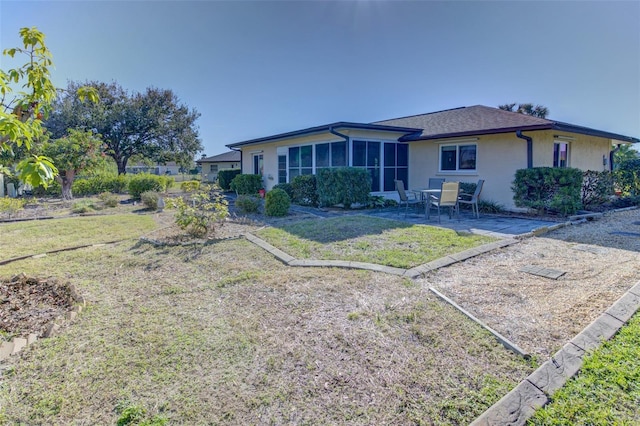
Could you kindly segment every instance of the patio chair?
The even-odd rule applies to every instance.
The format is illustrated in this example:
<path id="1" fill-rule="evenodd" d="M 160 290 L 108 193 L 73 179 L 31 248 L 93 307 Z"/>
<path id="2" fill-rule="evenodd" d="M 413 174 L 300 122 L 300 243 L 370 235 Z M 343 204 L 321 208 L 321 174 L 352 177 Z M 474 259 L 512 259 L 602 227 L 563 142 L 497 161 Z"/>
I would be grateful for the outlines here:
<path id="1" fill-rule="evenodd" d="M 405 205 L 405 217 L 406 217 L 409 205 L 417 206 L 423 203 L 422 199 L 417 197 L 415 193 L 411 192 L 407 194 L 404 187 L 404 182 L 401 180 L 394 180 L 397 192 L 398 192 L 400 203 L 399 201 L 398 208 L 398 215 L 400 212 L 401 205 Z"/>
<path id="2" fill-rule="evenodd" d="M 482 179 L 477 182 L 476 188 L 473 194 L 460 193 L 458 201 L 459 204 L 467 204 L 471 205 L 472 213 L 475 217 L 479 219 L 479 209 L 478 205 L 479 197 L 483 187 L 484 181 Z"/>
<path id="3" fill-rule="evenodd" d="M 442 185 L 443 182 L 445 182 L 445 178 L 429 178 L 428 183 L 428 189 L 440 189 Z"/>
<path id="4" fill-rule="evenodd" d="M 438 221 L 440 224 L 440 211 L 441 207 L 449 207 L 449 218 L 452 218 L 453 214 L 456 213 L 459 219 L 458 205 L 459 189 L 459 182 L 442 182 L 442 189 L 438 196 L 431 196 L 427 202 L 426 210 L 427 218 L 428 220 L 430 217 L 430 211 L 432 207 L 436 207 L 438 212 Z"/>

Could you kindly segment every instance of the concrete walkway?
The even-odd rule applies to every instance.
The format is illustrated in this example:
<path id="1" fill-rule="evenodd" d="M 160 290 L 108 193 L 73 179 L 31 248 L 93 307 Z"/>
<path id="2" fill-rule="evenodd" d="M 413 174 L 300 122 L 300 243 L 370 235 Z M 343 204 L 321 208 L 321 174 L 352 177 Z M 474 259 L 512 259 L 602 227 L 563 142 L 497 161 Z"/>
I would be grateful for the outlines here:
<path id="1" fill-rule="evenodd" d="M 423 213 L 410 212 L 405 216 L 404 211 L 396 208 L 355 210 L 351 211 L 337 210 L 327 210 L 309 207 L 291 206 L 291 210 L 327 218 L 351 214 L 366 215 L 394 220 L 398 220 L 414 224 L 420 224 L 441 227 L 457 231 L 490 236 L 498 238 L 512 238 L 550 230 L 565 224 L 551 221 L 494 214 L 482 214 L 478 220 L 468 211 L 460 211 L 460 217 L 449 219 L 448 214 L 442 213 L 439 223 L 436 213 L 432 212 L 431 216 L 428 220 Z"/>

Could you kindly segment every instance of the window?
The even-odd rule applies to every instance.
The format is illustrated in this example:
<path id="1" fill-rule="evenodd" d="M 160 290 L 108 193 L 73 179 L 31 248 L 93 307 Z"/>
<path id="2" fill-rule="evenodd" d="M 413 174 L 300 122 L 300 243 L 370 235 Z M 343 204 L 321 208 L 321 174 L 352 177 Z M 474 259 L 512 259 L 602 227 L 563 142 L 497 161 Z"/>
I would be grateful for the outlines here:
<path id="1" fill-rule="evenodd" d="M 339 141 L 341 142 L 325 143 L 315 145 L 315 153 L 316 161 L 315 165 L 316 169 L 316 174 L 319 169 L 329 168 L 342 167 L 347 166 L 347 161 L 346 148 L 347 146 L 345 141 Z"/>
<path id="2" fill-rule="evenodd" d="M 313 145 L 307 145 L 305 146 L 289 148 L 289 178 L 291 182 L 296 176 L 312 174 L 313 172 Z"/>
<path id="3" fill-rule="evenodd" d="M 210 167 L 210 172 L 213 173 L 217 173 L 218 171 L 218 165 L 216 164 L 211 164 Z"/>
<path id="4" fill-rule="evenodd" d="M 554 148 L 553 167 L 565 168 L 568 167 L 568 147 L 569 149 L 568 143 L 560 142 L 554 142 Z"/>
<path id="5" fill-rule="evenodd" d="M 278 155 L 278 183 L 286 183 L 287 181 L 287 156 L 285 155 Z"/>
<path id="6" fill-rule="evenodd" d="M 263 155 L 261 154 L 254 154 L 253 157 L 253 174 L 262 175 L 263 175 Z"/>
<path id="7" fill-rule="evenodd" d="M 476 160 L 477 144 L 462 144 L 460 145 L 442 145 L 440 148 L 440 171 L 472 171 L 476 170 Z"/>
<path id="8" fill-rule="evenodd" d="M 383 190 L 386 191 L 395 191 L 395 184 L 394 180 L 401 180 L 405 183 L 405 188 L 408 188 L 408 147 L 406 144 L 388 143 L 384 143 L 384 167 Z"/>
<path id="9" fill-rule="evenodd" d="M 353 167 L 365 167 L 368 171 L 372 179 L 372 186 L 371 191 L 380 191 L 380 170 L 381 166 L 380 155 L 381 142 L 373 141 L 361 141 L 357 140 L 353 142 Z"/>

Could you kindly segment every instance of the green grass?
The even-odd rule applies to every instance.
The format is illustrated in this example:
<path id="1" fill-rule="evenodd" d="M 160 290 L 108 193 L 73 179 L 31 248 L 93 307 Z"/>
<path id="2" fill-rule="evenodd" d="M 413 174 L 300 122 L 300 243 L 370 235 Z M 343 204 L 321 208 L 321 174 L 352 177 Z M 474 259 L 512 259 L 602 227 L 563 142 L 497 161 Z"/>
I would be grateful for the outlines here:
<path id="1" fill-rule="evenodd" d="M 10 360 L 0 388 L 0 424 L 116 424 L 131 420 L 161 424 L 398 424 L 468 424 L 536 367 L 500 346 L 494 337 L 418 285 L 396 276 L 356 270 L 288 267 L 246 240 L 229 240 L 212 244 L 155 248 L 151 245 L 133 241 L 33 258 L 0 266 L 0 277 L 20 273 L 58 277 L 74 284 L 89 303 L 76 320 L 52 339 L 43 339 Z M 43 221 L 30 231 L 44 239 L 55 239 L 55 228 Z"/>
<path id="2" fill-rule="evenodd" d="M 155 221 L 151 215 L 124 214 L 122 215 L 109 215 L 86 217 L 81 217 L 12 223 L 0 225 L 0 246 L 2 250 L 1 260 L 32 254 L 39 254 L 58 249 L 87 244 L 101 243 L 129 238 L 136 238 L 156 228 Z"/>
<path id="3" fill-rule="evenodd" d="M 528 424 L 535 425 L 640 425 L 640 314 L 636 314 L 620 331 L 612 340 L 605 343 L 585 358 L 584 364 L 579 373 L 562 388 L 553 395 L 551 403 L 536 413 Z"/>
<path id="4" fill-rule="evenodd" d="M 452 230 L 423 225 L 413 225 L 397 221 L 358 215 L 323 220 L 303 221 L 274 228 L 265 228 L 255 234 L 278 248 L 297 258 L 307 259 L 344 260 L 374 263 L 401 268 L 409 268 L 495 240 L 490 237 L 457 232 Z"/>

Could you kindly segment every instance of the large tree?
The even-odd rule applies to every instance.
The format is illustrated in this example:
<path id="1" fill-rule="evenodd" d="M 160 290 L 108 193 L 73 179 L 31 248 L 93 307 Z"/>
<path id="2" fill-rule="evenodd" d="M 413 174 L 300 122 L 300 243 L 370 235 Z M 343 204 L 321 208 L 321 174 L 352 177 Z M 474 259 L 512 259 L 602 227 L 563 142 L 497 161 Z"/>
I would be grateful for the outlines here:
<path id="1" fill-rule="evenodd" d="M 20 28 L 20 35 L 24 46 L 5 49 L 2 54 L 10 57 L 25 56 L 27 60 L 22 66 L 5 71 L 0 68 L 0 152 L 15 157 L 16 151 L 24 150 L 23 154 L 29 153 L 34 141 L 43 136 L 41 119 L 49 113 L 51 105 L 57 95 L 57 90 L 50 80 L 49 68 L 53 65 L 52 56 L 45 44 L 45 35 L 36 28 Z M 29 154 L 18 164 L 21 180 L 34 186 L 42 185 L 46 186 L 58 171 L 49 159 L 45 157 Z M 94 90 L 79 86 L 76 95 L 80 101 L 88 97 L 96 102 L 97 98 Z M 21 88 L 16 90 L 15 85 Z"/>
<path id="2" fill-rule="evenodd" d="M 68 128 L 85 128 L 100 134 L 106 147 L 106 154 L 112 157 L 117 165 L 119 174 L 125 174 L 128 160 L 133 156 L 139 155 L 161 163 L 173 161 L 186 165 L 190 164 L 196 154 L 203 149 L 195 122 L 201 116 L 198 112 L 180 103 L 176 95 L 170 90 L 165 89 L 149 88 L 143 93 L 129 93 L 116 83 L 88 82 L 83 85 L 95 88 L 100 96 L 100 102 L 96 104 L 83 103 L 75 94 L 80 84 L 70 81 L 66 94 L 54 103 L 52 113 L 44 124 L 54 137 L 61 137 Z"/>
<path id="3" fill-rule="evenodd" d="M 91 131 L 75 129 L 69 129 L 66 136 L 45 143 L 42 148 L 42 152 L 48 157 L 52 159 L 59 172 L 55 179 L 59 182 L 61 186 L 63 199 L 68 200 L 73 199 L 72 190 L 72 186 L 76 176 L 80 172 L 95 165 L 99 160 L 102 153 L 102 141 L 99 135 L 95 134 Z"/>
<path id="4" fill-rule="evenodd" d="M 535 106 L 531 103 L 523 103 L 521 104 L 512 103 L 508 104 L 498 105 L 498 109 L 514 112 L 516 112 L 541 118 L 546 118 L 549 112 L 548 108 L 541 105 L 535 105 Z"/>

